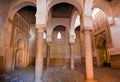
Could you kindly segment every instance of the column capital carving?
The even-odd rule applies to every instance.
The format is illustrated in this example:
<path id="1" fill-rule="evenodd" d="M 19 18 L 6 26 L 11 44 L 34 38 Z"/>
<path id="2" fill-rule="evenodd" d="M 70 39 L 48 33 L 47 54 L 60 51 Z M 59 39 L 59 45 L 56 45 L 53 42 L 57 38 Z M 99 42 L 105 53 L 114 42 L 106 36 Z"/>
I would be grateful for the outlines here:
<path id="1" fill-rule="evenodd" d="M 44 30 L 43 28 L 37 28 L 38 30 L 38 32 L 42 32 L 43 34 Z"/>
<path id="2" fill-rule="evenodd" d="M 45 28 L 46 25 L 44 24 L 36 24 L 36 28 L 38 29 L 39 28 Z"/>
<path id="3" fill-rule="evenodd" d="M 47 41 L 46 43 L 47 45 L 51 45 L 53 43 L 51 41 Z"/>
<path id="4" fill-rule="evenodd" d="M 75 35 L 70 35 L 69 42 L 70 43 L 74 44 L 75 42 L 75 38 L 74 40 Z"/>
<path id="5" fill-rule="evenodd" d="M 50 42 L 51 44 L 52 40 L 52 36 L 51 35 L 47 35 L 46 40 L 46 42 Z"/>
<path id="6" fill-rule="evenodd" d="M 37 24 L 36 27 L 38 30 L 38 32 L 44 32 L 45 28 L 46 25 L 44 24 Z"/>
<path id="7" fill-rule="evenodd" d="M 92 30 L 93 29 L 84 29 L 84 31 L 83 32 L 87 34 L 90 34 Z"/>
<path id="8" fill-rule="evenodd" d="M 86 15 L 84 15 L 84 29 L 93 29 L 93 21 L 92 16 Z"/>
<path id="9" fill-rule="evenodd" d="M 87 31 L 92 32 L 93 29 L 85 29 L 82 31 Z"/>

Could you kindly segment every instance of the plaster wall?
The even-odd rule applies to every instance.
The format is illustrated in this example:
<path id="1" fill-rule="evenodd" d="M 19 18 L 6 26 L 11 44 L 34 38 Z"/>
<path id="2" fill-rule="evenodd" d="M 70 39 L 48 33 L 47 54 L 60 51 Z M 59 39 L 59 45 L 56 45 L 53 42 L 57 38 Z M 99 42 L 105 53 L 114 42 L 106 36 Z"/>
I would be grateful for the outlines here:
<path id="1" fill-rule="evenodd" d="M 115 20 L 116 24 L 109 29 L 111 29 L 111 33 L 113 46 L 115 48 L 120 48 L 119 44 L 120 46 L 120 40 L 119 42 L 120 36 L 120 17 L 116 17 Z"/>
<path id="2" fill-rule="evenodd" d="M 47 30 L 47 34 L 51 36 L 52 36 L 52 32 L 55 27 L 59 25 L 61 25 L 67 28 L 65 29 L 68 31 L 70 27 L 70 21 L 69 23 L 70 19 L 68 18 L 52 18 L 51 20 L 50 18 L 51 22 L 48 27 Z"/>
<path id="3" fill-rule="evenodd" d="M 111 30 L 111 34 L 112 38 L 113 48 L 109 49 L 110 53 L 111 57 L 110 55 L 111 59 L 111 67 L 115 69 L 120 69 L 120 62 L 119 64 L 120 60 L 120 39 L 119 41 L 120 37 L 120 17 L 116 17 L 115 20 L 115 25 L 110 28 Z"/>
<path id="4" fill-rule="evenodd" d="M 4 48 L 2 47 L 6 45 L 5 44 L 6 40 L 5 42 L 4 39 L 5 34 L 8 30 L 5 26 L 4 28 L 7 18 L 8 12 L 11 2 L 11 0 L 2 0 L 0 4 L 0 47 L 1 45 L 0 50 L 0 55 L 3 55 L 3 53 L 1 49 Z"/>
<path id="5" fill-rule="evenodd" d="M 0 70 L 1 74 L 4 70 L 5 65 L 4 67 L 5 61 L 4 63 L 5 59 L 5 54 L 7 54 L 6 50 L 7 52 L 8 49 L 7 48 L 8 44 L 7 46 L 7 40 L 6 42 L 5 38 L 9 39 L 10 38 L 6 36 L 8 33 L 9 29 L 7 27 L 6 29 L 6 24 L 5 24 L 7 19 L 8 11 L 11 4 L 11 0 L 1 0 L 0 5 L 0 59 L 1 57 L 0 62 L 1 62 L 0 65 Z M 9 60 L 8 59 L 8 61 L 9 61 Z M 11 62 L 10 61 L 10 63 L 11 63 Z"/>

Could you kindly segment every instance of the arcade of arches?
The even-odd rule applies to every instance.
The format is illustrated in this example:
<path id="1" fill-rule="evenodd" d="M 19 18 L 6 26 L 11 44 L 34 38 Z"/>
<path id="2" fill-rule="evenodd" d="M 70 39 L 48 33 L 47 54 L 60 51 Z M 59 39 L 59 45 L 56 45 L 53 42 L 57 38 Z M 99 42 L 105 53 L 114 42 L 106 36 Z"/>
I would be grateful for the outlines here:
<path id="1" fill-rule="evenodd" d="M 10 73 L 15 71 L 14 75 L 17 74 L 16 70 L 21 70 L 28 69 L 32 67 L 33 72 L 32 81 L 29 82 L 58 82 L 56 81 L 64 82 L 80 82 L 76 80 L 78 79 L 74 79 L 74 81 L 66 80 L 68 81 L 61 80 L 57 77 L 59 80 L 55 81 L 53 79 L 52 81 L 48 80 L 44 81 L 46 70 L 47 72 L 54 71 L 58 70 L 60 74 L 66 72 L 68 77 L 70 72 L 80 74 L 82 71 L 82 76 L 76 75 L 75 77 L 79 77 L 79 79 L 83 78 L 83 82 L 119 82 L 120 80 L 120 66 L 120 11 L 120 0 L 1 0 L 0 7 L 0 77 L 5 78 L 5 82 L 28 82 L 23 80 L 18 81 L 19 77 L 12 79 L 7 79 L 10 77 L 6 77 Z M 105 80 L 96 79 L 100 75 L 96 75 L 102 70 L 107 73 L 105 70 L 112 72 L 113 71 L 119 75 L 115 77 L 118 77 L 116 81 L 113 81 L 109 79 Z M 59 68 L 65 69 L 60 72 Z M 52 73 L 53 76 L 56 73 Z M 0 78 L 0 82 L 3 80 Z M 29 70 L 28 73 L 29 75 Z"/>

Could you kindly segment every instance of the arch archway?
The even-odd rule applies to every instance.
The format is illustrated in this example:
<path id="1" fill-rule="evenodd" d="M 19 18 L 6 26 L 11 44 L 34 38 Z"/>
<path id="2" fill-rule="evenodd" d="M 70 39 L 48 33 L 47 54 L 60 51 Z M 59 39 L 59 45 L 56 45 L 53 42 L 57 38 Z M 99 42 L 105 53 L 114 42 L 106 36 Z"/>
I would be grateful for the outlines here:
<path id="1" fill-rule="evenodd" d="M 54 66 L 66 66 L 70 64 L 68 64 L 69 60 L 69 47 L 68 36 L 69 38 L 68 31 L 65 29 L 67 28 L 61 25 L 59 25 L 57 26 L 53 29 L 52 36 L 53 41 L 52 39 L 51 52 L 51 59 L 50 57 L 51 63 L 50 61 L 51 64 L 49 65 Z M 59 39 L 57 36 L 57 34 L 58 36 L 60 32 L 61 36 Z"/>
<path id="2" fill-rule="evenodd" d="M 75 21 L 76 18 L 76 16 L 71 16 L 74 15 L 77 12 L 77 14 L 79 14 L 79 16 L 81 16 L 80 18 L 82 19 L 83 17 L 82 17 L 82 13 L 83 13 L 81 4 L 78 2 L 77 1 L 73 1 L 73 0 L 61 0 L 59 1 L 60 0 L 52 1 L 48 3 L 48 8 L 47 9 L 48 9 L 49 18 L 48 18 L 48 27 L 47 27 L 47 32 L 49 35 L 52 34 L 52 31 L 53 31 L 54 27 L 58 26 L 58 25 L 62 25 L 68 28 L 67 29 L 70 34 L 71 29 L 74 31 L 74 29 L 73 28 L 71 28 L 71 24 L 70 23 L 72 23 L 72 26 L 74 25 L 74 23 L 72 23 L 73 22 Z M 57 21 L 57 17 L 56 17 L 56 20 L 55 17 L 53 17 L 51 13 L 53 12 L 54 9 L 54 7 L 56 8 L 56 6 L 58 7 L 58 4 L 59 6 L 63 4 L 63 5 L 69 5 L 69 6 L 72 6 L 73 9 L 72 9 L 72 11 L 70 12 L 68 19 L 59 19 L 60 17 L 59 16 Z M 71 22 L 72 19 L 72 22 Z M 78 6 L 80 6 L 78 7 Z M 74 12 L 76 12 L 74 13 Z M 64 20 L 66 20 L 64 21 Z M 79 5 L 78 4 L 79 4 Z M 68 8 L 69 9 L 69 8 Z M 66 17 L 67 18 L 67 17 Z M 80 22 L 81 22 L 81 21 Z"/>
<path id="3" fill-rule="evenodd" d="M 107 16 L 105 12 L 98 8 L 94 9 L 93 11 L 94 17 L 93 15 L 94 27 L 93 36 L 95 40 L 95 46 L 96 44 L 95 49 L 97 57 L 97 66 L 103 66 L 104 63 L 108 63 L 106 64 L 110 63 L 110 56 L 108 52 L 108 49 L 112 47 L 111 33 L 110 30 L 109 22 Z M 101 30 L 103 31 L 100 31 Z"/>
<path id="4" fill-rule="evenodd" d="M 20 0 L 15 2 L 15 3 L 12 4 L 12 6 L 10 7 L 10 10 L 9 9 L 8 15 L 5 24 L 4 24 L 4 29 L 9 29 L 9 30 L 6 30 L 7 34 L 5 33 L 3 35 L 4 35 L 4 37 L 11 37 L 12 34 L 11 32 L 13 28 L 12 27 L 13 27 L 13 20 L 14 20 L 14 17 L 16 13 L 18 12 L 20 9 L 22 9 L 23 7 L 25 7 L 25 6 L 34 6 L 34 8 L 36 3 L 34 0 L 31 0 L 31 1 Z M 8 41 L 7 43 L 10 43 L 11 38 L 10 38 L 9 39 L 7 38 L 7 40 L 6 40 L 6 38 L 5 38 L 5 41 Z M 8 45 L 11 45 L 11 44 L 8 44 Z"/>
<path id="5" fill-rule="evenodd" d="M 96 46 L 97 60 L 97 66 L 109 66 L 110 68 L 110 56 L 108 52 L 108 48 L 106 38 L 102 36 L 104 35 L 99 34 L 101 35 L 96 36 L 95 39 Z"/>
<path id="6" fill-rule="evenodd" d="M 54 0 L 50 2 L 49 1 L 47 8 L 47 12 L 49 12 L 52 7 L 57 4 L 65 2 L 64 3 L 72 4 L 70 5 L 72 5 L 78 9 L 80 14 L 82 14 L 82 10 L 83 12 L 82 7 L 82 2 L 81 4 L 75 0 L 74 1 L 72 0 Z"/>
<path id="7" fill-rule="evenodd" d="M 11 17 L 9 18 L 12 22 L 10 26 L 11 26 L 11 34 L 10 35 L 11 38 L 10 38 L 11 40 L 10 40 L 10 48 L 12 48 L 13 49 L 13 53 L 12 54 L 13 55 L 13 60 L 12 60 L 12 70 L 14 70 L 14 68 L 18 67 L 17 68 L 24 68 L 24 67 L 27 67 L 29 65 L 29 57 L 31 56 L 29 55 L 29 34 L 30 34 L 30 28 L 31 26 L 30 25 L 32 25 L 33 22 L 32 21 L 29 21 L 29 17 L 27 17 L 27 16 L 30 16 L 30 19 L 33 19 L 35 17 L 35 15 L 33 15 L 35 13 L 36 10 L 35 7 L 32 6 L 30 6 L 29 2 L 28 4 L 21 5 L 22 3 L 18 4 L 15 8 L 13 8 L 13 11 L 11 12 L 11 15 L 13 13 L 13 17 Z M 17 44 L 19 41 L 21 39 L 24 42 L 24 48 L 23 49 L 21 49 L 17 46 Z M 20 60 L 16 58 L 18 54 L 21 54 L 22 57 L 21 57 L 22 59 L 20 59 Z M 18 63 L 17 64 L 15 62 L 17 62 L 19 60 L 19 62 L 20 62 L 20 60 L 21 60 L 21 63 Z M 26 15 L 25 12 L 29 12 L 29 15 L 28 14 Z M 24 6 L 29 4 L 29 6 Z M 32 17 L 30 15 L 32 14 Z M 26 1 L 25 3 L 27 3 Z M 19 8 L 20 10 L 18 10 Z M 24 2 L 23 2 L 24 3 Z M 21 8 L 21 9 L 20 9 Z M 32 8 L 32 9 L 31 8 Z M 30 11 L 30 12 L 29 11 Z M 32 12 L 33 11 L 33 12 Z M 26 17 L 25 16 L 26 16 Z"/>
<path id="8" fill-rule="evenodd" d="M 71 17 L 71 22 L 70 29 L 70 33 L 71 35 L 74 34 L 74 30 L 80 25 L 80 16 L 77 10 L 75 11 L 74 11 Z"/>
<path id="9" fill-rule="evenodd" d="M 36 7 L 36 2 L 34 0 L 28 1 L 23 0 L 16 2 L 11 8 L 8 15 L 8 19 L 12 21 L 14 16 L 17 12 L 18 11 L 24 7 L 27 6 L 31 6 Z"/>
<path id="10" fill-rule="evenodd" d="M 113 13 L 110 5 L 106 3 L 104 4 L 100 1 L 95 1 L 93 5 L 93 8 L 98 8 L 103 11 L 106 15 L 108 19 L 109 22 L 114 19 Z"/>
<path id="11" fill-rule="evenodd" d="M 26 67 L 28 60 L 27 61 L 28 57 L 27 59 L 28 56 L 27 51 L 28 45 L 27 47 L 28 44 L 27 37 L 26 37 L 21 33 L 20 33 L 16 35 L 15 46 L 16 46 L 16 50 L 14 55 L 14 59 L 12 59 L 16 61 L 13 62 L 14 66 L 13 64 L 14 67 L 12 68 L 21 68 Z"/>

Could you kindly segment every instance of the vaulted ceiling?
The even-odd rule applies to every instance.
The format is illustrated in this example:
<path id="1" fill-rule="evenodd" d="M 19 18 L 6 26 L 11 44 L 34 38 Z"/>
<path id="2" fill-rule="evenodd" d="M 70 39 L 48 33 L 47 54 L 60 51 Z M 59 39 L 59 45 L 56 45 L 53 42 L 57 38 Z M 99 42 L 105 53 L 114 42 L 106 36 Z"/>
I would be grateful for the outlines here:
<path id="1" fill-rule="evenodd" d="M 36 8 L 32 6 L 28 6 L 24 7 L 17 12 L 27 21 L 31 24 L 35 24 L 35 20 L 37 20 L 35 18 Z"/>
<path id="2" fill-rule="evenodd" d="M 120 0 L 103 0 L 107 2 L 108 2 L 109 5 L 113 7 L 114 6 L 118 5 L 120 1 Z"/>
<path id="3" fill-rule="evenodd" d="M 108 0 L 105 0 L 108 1 L 111 1 L 109 2 L 107 3 L 110 5 L 112 12 L 112 14 L 115 18 L 116 17 L 120 16 L 120 0 L 110 0 L 112 1 Z"/>
<path id="4" fill-rule="evenodd" d="M 74 6 L 67 3 L 59 3 L 61 4 L 57 4 L 52 7 L 52 17 L 55 18 L 69 18 L 71 15 L 72 11 L 74 8 Z"/>
<path id="5" fill-rule="evenodd" d="M 116 17 L 120 16 L 120 0 L 94 0 L 95 5 L 98 7 L 100 6 L 109 17 L 112 13 L 112 16 Z"/>
<path id="6" fill-rule="evenodd" d="M 72 5 L 67 3 L 61 3 L 54 5 L 52 8 L 52 13 L 51 13 L 53 18 L 70 18 L 72 13 L 73 9 L 77 9 Z M 32 6 L 27 6 L 18 11 L 18 13 L 22 16 L 30 23 L 35 23 L 35 18 L 36 8 Z M 119 10 L 120 6 L 120 0 L 100 0 L 103 4 L 107 4 L 111 6 L 114 16 L 116 16 L 120 15 L 120 8 Z"/>

